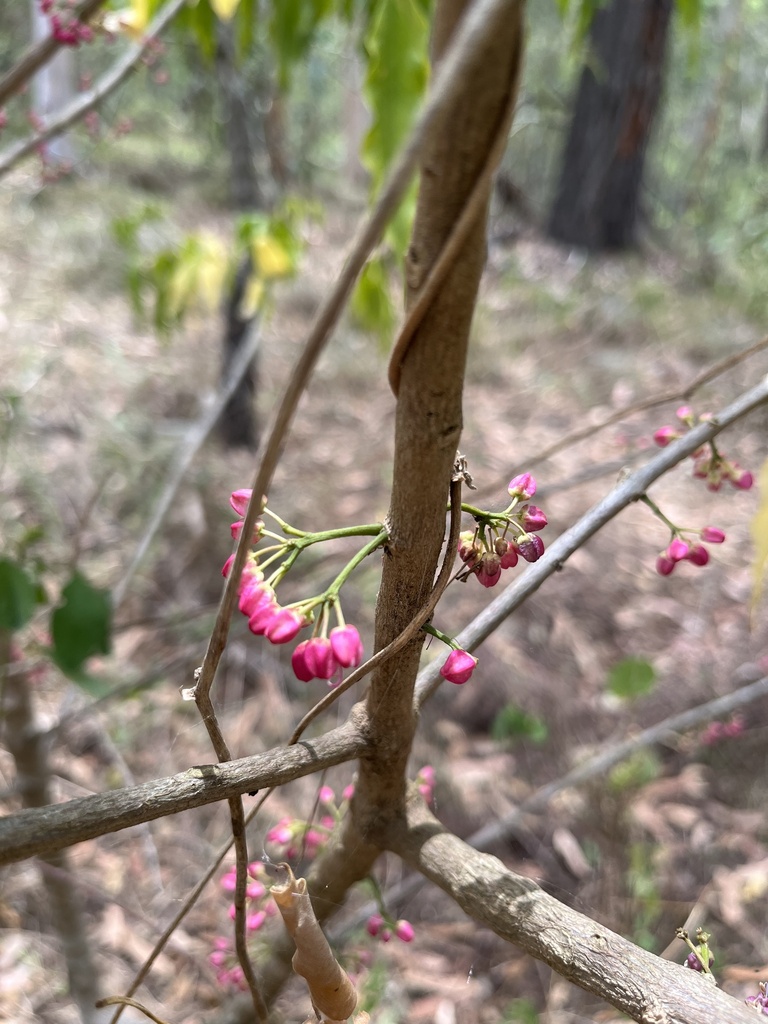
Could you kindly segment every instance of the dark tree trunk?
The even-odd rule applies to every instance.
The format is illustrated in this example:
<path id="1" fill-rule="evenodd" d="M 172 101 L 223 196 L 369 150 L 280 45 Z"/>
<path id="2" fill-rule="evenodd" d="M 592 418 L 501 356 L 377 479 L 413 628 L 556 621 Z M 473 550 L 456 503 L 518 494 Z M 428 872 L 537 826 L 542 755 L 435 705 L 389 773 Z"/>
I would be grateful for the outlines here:
<path id="1" fill-rule="evenodd" d="M 595 13 L 590 32 L 590 52 L 580 79 L 557 192 L 547 229 L 553 239 L 592 250 L 625 249 L 635 244 L 643 172 L 648 141 L 661 96 L 665 49 L 672 9 L 672 0 L 612 0 Z"/>
<path id="2" fill-rule="evenodd" d="M 258 447 L 258 428 L 255 405 L 257 378 L 257 366 L 255 357 L 222 412 L 218 425 L 219 436 L 227 447 L 242 447 L 254 450 Z M 253 317 L 242 317 L 241 308 L 246 286 L 252 271 L 251 256 L 246 256 L 240 264 L 225 310 L 225 328 L 223 348 L 222 381 L 227 380 L 234 359 L 247 338 L 253 323 Z"/>
<path id="3" fill-rule="evenodd" d="M 221 98 L 221 107 L 230 162 L 230 196 L 232 204 L 238 209 L 250 209 L 264 205 L 257 177 L 251 140 L 252 118 L 244 81 L 236 66 L 234 37 L 231 25 L 222 23 L 218 27 L 216 58 L 216 72 Z"/>

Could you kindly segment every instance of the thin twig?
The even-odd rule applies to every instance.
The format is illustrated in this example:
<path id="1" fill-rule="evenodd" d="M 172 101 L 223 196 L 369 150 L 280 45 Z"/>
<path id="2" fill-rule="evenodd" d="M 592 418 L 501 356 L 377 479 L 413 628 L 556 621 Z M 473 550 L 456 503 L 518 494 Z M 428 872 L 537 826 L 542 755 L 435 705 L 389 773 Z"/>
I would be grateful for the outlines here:
<path id="1" fill-rule="evenodd" d="M 543 450 L 528 457 L 524 461 L 526 466 L 531 466 L 544 461 L 560 451 L 593 436 L 598 432 L 613 424 L 639 412 L 648 410 L 671 402 L 688 400 L 703 386 L 747 359 L 768 347 L 768 335 L 751 346 L 737 353 L 727 356 L 700 373 L 684 389 L 669 391 L 624 407 L 616 411 L 600 422 L 573 432 L 558 440 Z"/>
<path id="2" fill-rule="evenodd" d="M 0 80 L 0 107 L 26 84 L 42 66 L 49 62 L 64 45 L 51 34 L 44 39 L 30 47 L 17 62 Z M 73 18 L 86 23 L 97 10 L 106 0 L 84 0 L 81 4 L 71 12 Z"/>
<path id="3" fill-rule="evenodd" d="M 43 143 L 65 131 L 87 113 L 101 104 L 122 82 L 132 72 L 156 37 L 165 29 L 185 4 L 187 0 L 170 0 L 148 26 L 141 42 L 130 47 L 123 57 L 97 81 L 93 88 L 83 93 L 65 107 L 39 131 L 0 152 L 0 175 L 4 174 L 22 159 L 39 148 Z"/>

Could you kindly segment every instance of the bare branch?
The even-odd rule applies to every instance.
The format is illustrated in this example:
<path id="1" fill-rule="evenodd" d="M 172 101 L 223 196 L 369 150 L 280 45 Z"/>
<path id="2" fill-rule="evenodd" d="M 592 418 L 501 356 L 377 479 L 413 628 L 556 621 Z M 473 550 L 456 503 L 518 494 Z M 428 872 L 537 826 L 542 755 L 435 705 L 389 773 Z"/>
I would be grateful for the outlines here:
<path id="1" fill-rule="evenodd" d="M 302 741 L 294 747 L 276 749 L 220 765 L 212 764 L 197 766 L 176 775 L 129 788 L 72 800 L 67 803 L 20 811 L 0 819 L 0 865 L 59 850 L 77 843 L 188 809 L 227 799 L 233 796 L 279 785 L 360 756 L 365 748 L 365 739 L 358 725 L 363 712 L 357 711 L 347 723 L 317 739 Z"/>
<path id="2" fill-rule="evenodd" d="M 571 555 L 617 514 L 645 493 L 652 483 L 693 452 L 726 428 L 753 411 L 768 400 L 768 374 L 760 383 L 743 394 L 709 421 L 698 425 L 656 455 L 644 466 L 617 484 L 615 488 L 550 545 L 543 556 L 511 584 L 464 629 L 457 638 L 463 648 L 471 652 L 555 572 L 561 569 Z M 419 674 L 416 689 L 416 699 L 419 708 L 441 682 L 438 666 L 434 661 Z"/>
<path id="3" fill-rule="evenodd" d="M 638 412 L 645 411 L 675 401 L 689 400 L 703 386 L 747 359 L 768 347 L 768 335 L 747 348 L 726 357 L 708 367 L 694 378 L 685 388 L 662 393 L 629 405 L 617 410 L 596 424 L 591 424 L 559 439 L 541 451 L 535 453 L 523 460 L 527 468 L 546 460 L 556 453 L 581 441 L 591 437 L 599 431 Z"/>
<path id="4" fill-rule="evenodd" d="M 170 0 L 147 27 L 145 36 L 140 43 L 130 47 L 121 59 L 99 79 L 93 88 L 83 93 L 69 104 L 41 130 L 0 152 L 0 175 L 5 173 L 21 160 L 51 138 L 60 134 L 77 122 L 87 113 L 101 104 L 123 81 L 133 71 L 154 38 L 162 32 L 184 6 L 187 0 Z"/>
<path id="5" fill-rule="evenodd" d="M 454 899 L 470 917 L 553 968 L 557 973 L 645 1024 L 751 1024 L 755 1013 L 705 980 L 701 974 L 655 956 L 545 893 L 530 879 L 512 873 L 497 858 L 477 851 L 444 829 L 428 809 L 416 791 L 408 805 L 408 820 L 390 833 L 390 848 Z"/>
<path id="6" fill-rule="evenodd" d="M 0 80 L 0 107 L 23 87 L 41 67 L 50 61 L 63 45 L 51 35 L 30 47 L 19 60 Z M 105 0 L 85 0 L 71 12 L 72 17 L 79 21 L 87 23 L 93 14 L 104 4 Z"/>

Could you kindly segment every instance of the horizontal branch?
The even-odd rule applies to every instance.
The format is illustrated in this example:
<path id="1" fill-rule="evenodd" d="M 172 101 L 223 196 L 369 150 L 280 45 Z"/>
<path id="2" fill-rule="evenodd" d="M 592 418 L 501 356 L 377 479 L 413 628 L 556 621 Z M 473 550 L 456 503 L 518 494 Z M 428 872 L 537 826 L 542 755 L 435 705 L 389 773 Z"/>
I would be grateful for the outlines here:
<path id="1" fill-rule="evenodd" d="M 123 81 L 134 69 L 151 43 L 176 16 L 187 0 L 170 0 L 147 27 L 145 35 L 140 43 L 130 47 L 121 59 L 97 81 L 93 88 L 83 93 L 65 107 L 39 131 L 0 152 L 0 175 L 6 173 L 17 163 L 50 139 L 60 134 L 83 118 L 86 113 L 100 105 Z"/>
<path id="2" fill-rule="evenodd" d="M 176 775 L 136 786 L 72 800 L 65 803 L 17 812 L 0 819 L 0 866 L 37 855 L 45 855 L 80 842 L 182 811 L 258 790 L 277 786 L 358 757 L 365 749 L 365 741 L 358 723 L 363 712 L 360 708 L 347 723 L 317 739 L 303 740 L 289 748 L 280 748 L 225 763 L 196 766 Z"/>
<path id="3" fill-rule="evenodd" d="M 508 870 L 498 858 L 477 851 L 444 829 L 429 811 L 420 795 L 415 794 L 408 807 L 408 821 L 392 832 L 389 848 L 452 897 L 470 917 L 548 965 L 559 974 L 644 1024 L 748 1024 L 755 1020 L 753 1012 L 709 982 L 701 974 L 655 956 L 545 893 L 535 882 Z"/>
<path id="4" fill-rule="evenodd" d="M 529 598 L 552 574 L 561 569 L 569 557 L 628 505 L 639 499 L 656 480 L 697 449 L 737 421 L 768 401 L 768 374 L 756 386 L 746 392 L 708 421 L 701 423 L 657 454 L 638 470 L 622 479 L 613 490 L 589 510 L 571 527 L 551 544 L 540 559 L 532 564 L 469 624 L 456 638 L 463 649 L 471 651 L 477 648 L 506 618 Z M 421 671 L 417 681 L 415 698 L 420 708 L 442 682 L 438 658 Z"/>

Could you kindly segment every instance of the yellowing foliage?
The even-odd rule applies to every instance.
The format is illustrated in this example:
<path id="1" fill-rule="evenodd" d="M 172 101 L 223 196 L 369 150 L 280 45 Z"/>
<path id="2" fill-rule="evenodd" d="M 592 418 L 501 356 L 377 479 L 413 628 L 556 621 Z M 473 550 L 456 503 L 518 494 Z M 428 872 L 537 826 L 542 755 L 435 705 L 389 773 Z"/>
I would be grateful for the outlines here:
<path id="1" fill-rule="evenodd" d="M 293 259 L 286 249 L 274 236 L 262 235 L 253 240 L 251 248 L 253 262 L 260 275 L 267 280 L 288 275 L 294 270 Z"/>
<path id="2" fill-rule="evenodd" d="M 232 19 L 241 0 L 210 0 L 211 6 L 218 18 L 223 21 L 228 21 Z"/>

